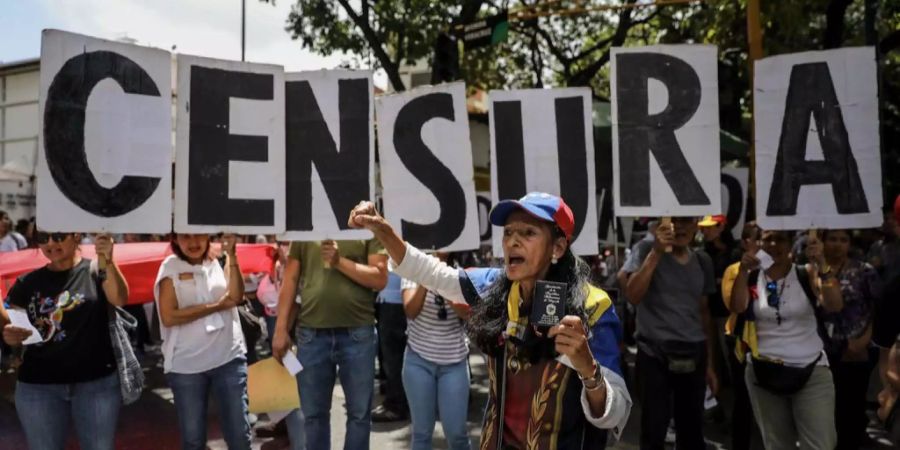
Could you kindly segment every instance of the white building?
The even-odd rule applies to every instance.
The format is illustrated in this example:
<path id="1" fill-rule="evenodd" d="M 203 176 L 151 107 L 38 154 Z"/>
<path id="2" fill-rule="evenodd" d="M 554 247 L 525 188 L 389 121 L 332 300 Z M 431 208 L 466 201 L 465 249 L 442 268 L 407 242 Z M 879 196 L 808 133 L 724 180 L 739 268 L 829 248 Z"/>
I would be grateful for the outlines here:
<path id="1" fill-rule="evenodd" d="M 23 218 L 31 218 L 34 214 L 34 188 L 33 178 L 38 150 L 39 119 L 38 102 L 40 81 L 39 76 L 39 59 L 34 59 L 0 64 L 0 208 L 10 214 L 14 221 Z"/>

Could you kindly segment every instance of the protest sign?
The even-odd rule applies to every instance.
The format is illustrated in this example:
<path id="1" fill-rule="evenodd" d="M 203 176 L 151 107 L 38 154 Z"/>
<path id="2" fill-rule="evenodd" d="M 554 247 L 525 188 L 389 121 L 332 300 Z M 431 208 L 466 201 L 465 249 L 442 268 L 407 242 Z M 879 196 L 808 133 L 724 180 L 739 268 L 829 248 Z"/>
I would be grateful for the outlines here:
<path id="1" fill-rule="evenodd" d="M 615 208 L 617 216 L 696 216 L 720 213 L 718 92 L 716 47 L 709 45 L 660 45 L 653 46 L 611 49 L 611 94 L 613 130 L 613 159 Z"/>
<path id="2" fill-rule="evenodd" d="M 404 239 L 419 248 L 449 251 L 473 250 L 479 247 L 478 213 L 476 205 L 472 156 L 465 96 L 465 84 L 451 83 L 433 87 L 424 87 L 407 92 L 379 98 L 377 102 L 378 131 L 385 218 L 395 224 Z"/>
<path id="3" fill-rule="evenodd" d="M 589 88 L 563 88 L 559 89 L 533 89 L 489 92 L 491 146 L 491 178 L 493 203 L 508 199 L 517 199 L 532 191 L 539 191 L 560 195 L 572 209 L 575 219 L 575 230 L 572 246 L 573 252 L 580 255 L 592 255 L 597 253 L 597 215 L 595 194 L 594 152 L 591 116 L 591 92 Z M 493 237 L 495 255 L 502 255 L 501 240 L 502 234 L 495 230 Z"/>
<path id="4" fill-rule="evenodd" d="M 37 222 L 44 231 L 86 231 L 164 233 L 171 229 L 171 63 L 169 53 L 161 50 L 107 41 L 56 30 L 45 30 L 42 37 L 39 110 L 41 127 L 37 168 Z"/>
<path id="5" fill-rule="evenodd" d="M 881 225 L 882 187 L 877 94 L 877 66 L 874 47 L 862 47 L 782 55 L 763 59 L 755 62 L 755 84 L 754 107 L 756 150 L 756 209 L 758 223 L 765 229 L 850 228 L 875 227 Z"/>
<path id="6" fill-rule="evenodd" d="M 348 239 L 364 239 L 372 237 L 369 231 L 350 229 L 347 224 L 347 214 L 360 200 L 373 200 L 375 191 L 374 163 L 375 141 L 373 129 L 374 117 L 372 73 L 368 71 L 331 70 L 292 73 L 286 74 L 287 125 L 286 148 L 287 173 L 286 196 L 287 203 L 286 232 L 280 238 L 293 240 Z"/>
<path id="7" fill-rule="evenodd" d="M 285 127 L 284 74 L 280 66 L 218 60 L 180 54 L 177 59 L 178 71 L 174 231 L 180 233 L 200 233 L 224 231 L 238 233 L 279 233 L 285 230 Z"/>
<path id="8" fill-rule="evenodd" d="M 491 197 L 491 192 L 485 191 L 477 191 L 476 196 L 480 241 L 481 245 L 490 245 L 492 240 L 492 227 L 489 220 L 489 215 L 492 208 Z"/>

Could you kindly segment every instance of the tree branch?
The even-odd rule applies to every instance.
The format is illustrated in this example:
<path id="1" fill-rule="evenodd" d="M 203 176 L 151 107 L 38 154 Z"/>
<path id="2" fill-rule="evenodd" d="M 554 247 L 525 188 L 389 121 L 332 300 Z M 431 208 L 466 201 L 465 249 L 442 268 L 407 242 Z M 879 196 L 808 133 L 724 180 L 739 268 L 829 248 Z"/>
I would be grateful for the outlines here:
<path id="1" fill-rule="evenodd" d="M 602 67 L 609 61 L 610 55 L 610 48 L 614 46 L 621 46 L 627 37 L 628 32 L 634 24 L 631 19 L 631 10 L 627 9 L 620 12 L 618 25 L 615 32 L 610 41 L 610 45 L 600 58 L 567 78 L 567 86 L 588 86 L 591 80 Z M 628 3 L 633 3 L 637 0 L 629 0 Z"/>
<path id="2" fill-rule="evenodd" d="M 383 42 L 381 41 L 368 22 L 361 17 L 349 4 L 348 0 L 337 0 L 342 7 L 354 23 L 359 28 L 382 67 L 385 71 L 395 91 L 400 92 L 405 90 L 405 86 L 399 75 L 398 66 L 392 62 L 384 47 Z"/>

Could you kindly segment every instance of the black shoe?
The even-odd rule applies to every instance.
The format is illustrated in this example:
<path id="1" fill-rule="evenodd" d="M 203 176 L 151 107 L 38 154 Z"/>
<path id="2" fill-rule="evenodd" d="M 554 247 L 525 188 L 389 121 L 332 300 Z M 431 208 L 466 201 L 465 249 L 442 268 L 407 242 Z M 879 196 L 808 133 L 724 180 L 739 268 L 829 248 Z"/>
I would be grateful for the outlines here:
<path id="1" fill-rule="evenodd" d="M 387 408 L 383 405 L 380 405 L 372 410 L 371 416 L 372 422 L 379 423 L 403 421 L 408 420 L 408 414 L 402 414 Z"/>

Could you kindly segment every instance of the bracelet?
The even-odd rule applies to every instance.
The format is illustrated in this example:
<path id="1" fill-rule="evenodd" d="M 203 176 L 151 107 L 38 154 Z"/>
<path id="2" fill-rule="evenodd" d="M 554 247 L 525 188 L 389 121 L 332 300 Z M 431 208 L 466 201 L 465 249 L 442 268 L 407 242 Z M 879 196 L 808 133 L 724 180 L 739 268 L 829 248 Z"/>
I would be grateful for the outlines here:
<path id="1" fill-rule="evenodd" d="M 579 373 L 577 373 L 586 391 L 594 391 L 606 386 L 605 385 L 600 366 L 595 360 L 594 363 L 594 371 L 591 377 L 584 377 Z"/>

